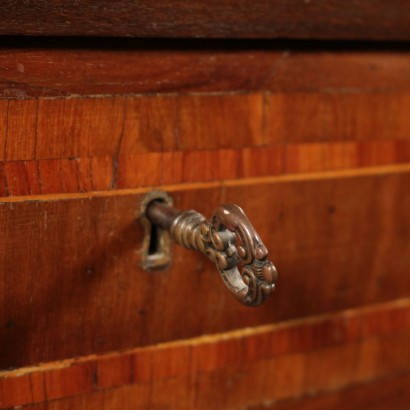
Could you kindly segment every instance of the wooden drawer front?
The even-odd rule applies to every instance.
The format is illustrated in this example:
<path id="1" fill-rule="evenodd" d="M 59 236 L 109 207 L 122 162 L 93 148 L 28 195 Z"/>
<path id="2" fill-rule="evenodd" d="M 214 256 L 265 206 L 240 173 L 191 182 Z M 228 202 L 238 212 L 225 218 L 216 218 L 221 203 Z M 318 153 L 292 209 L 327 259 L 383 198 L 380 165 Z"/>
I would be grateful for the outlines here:
<path id="1" fill-rule="evenodd" d="M 354 410 L 373 406 L 375 399 L 380 409 L 388 409 L 393 403 L 395 408 L 406 409 L 410 398 L 408 389 L 410 358 L 408 346 L 410 339 L 410 300 L 406 298 L 391 303 L 326 315 L 302 321 L 294 321 L 231 332 L 121 352 L 50 363 L 0 374 L 0 409 L 18 405 L 31 410 L 46 407 L 50 409 L 91 408 L 133 409 L 148 408 L 209 409 L 210 405 L 217 409 L 238 409 L 246 405 L 252 408 L 309 409 L 321 405 L 343 410 L 347 399 Z"/>
<path id="2" fill-rule="evenodd" d="M 410 290 L 406 236 L 410 230 L 408 211 L 410 203 L 410 166 L 405 169 L 379 169 L 362 174 L 349 172 L 322 176 L 262 179 L 249 182 L 198 184 L 181 189 L 175 186 L 167 188 L 181 209 L 192 207 L 209 216 L 217 203 L 240 201 L 263 238 L 270 246 L 272 257 L 282 275 L 276 292 L 262 308 L 251 309 L 240 306 L 225 289 L 213 265 L 194 253 L 175 247 L 172 269 L 159 273 L 146 273 L 139 266 L 143 232 L 137 220 L 141 193 L 119 193 L 112 195 L 82 195 L 67 199 L 8 200 L 1 204 L 1 221 L 3 242 L 1 250 L 2 285 L 4 294 L 2 344 L 2 368 L 29 365 L 34 363 L 161 342 L 354 307 L 406 296 Z"/>

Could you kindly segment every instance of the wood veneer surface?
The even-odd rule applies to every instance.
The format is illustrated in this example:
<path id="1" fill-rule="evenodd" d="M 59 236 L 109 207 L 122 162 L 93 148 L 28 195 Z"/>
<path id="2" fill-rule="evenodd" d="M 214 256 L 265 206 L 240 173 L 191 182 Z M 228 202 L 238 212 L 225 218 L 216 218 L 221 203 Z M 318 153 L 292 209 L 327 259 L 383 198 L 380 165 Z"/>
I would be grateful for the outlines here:
<path id="1" fill-rule="evenodd" d="M 24 409 L 53 408 L 107 409 L 114 408 L 148 408 L 209 409 L 211 405 L 217 409 L 258 408 L 313 408 L 344 408 L 346 398 L 355 409 L 375 405 L 379 409 L 388 409 L 389 403 L 402 408 L 410 400 L 405 383 L 409 378 L 410 355 L 407 347 L 410 340 L 410 307 L 408 298 L 386 304 L 325 315 L 297 321 L 284 322 L 278 325 L 270 325 L 221 334 L 98 356 L 93 355 L 61 362 L 46 363 L 39 366 L 0 373 L 0 408 L 22 405 Z"/>
<path id="2" fill-rule="evenodd" d="M 408 163 L 410 159 L 410 123 L 408 113 L 410 95 L 408 91 L 376 92 L 315 92 L 282 93 L 260 92 L 247 94 L 126 96 L 87 98 L 68 98 L 29 100 L 0 100 L 0 174 L 0 193 L 2 197 L 101 191 L 173 184 L 217 181 L 299 173 L 329 171 Z"/>
<path id="3" fill-rule="evenodd" d="M 38 39 L 17 47 L 15 38 L 0 54 L 0 297 L 0 374 L 0 407 L 24 405 L 26 409 L 57 409 L 178 408 L 239 408 L 266 405 L 282 408 L 340 405 L 346 399 L 354 406 L 371 402 L 369 392 L 376 387 L 379 409 L 406 406 L 409 397 L 403 391 L 409 368 L 408 300 L 409 290 L 410 185 L 409 56 L 406 46 L 338 47 L 335 43 L 304 50 L 302 44 L 272 45 L 268 42 L 196 47 L 199 43 L 173 47 L 109 40 L 104 47 L 87 39 L 82 46 L 59 38 L 60 46 L 43 47 Z M 138 222 L 140 199 L 152 188 L 162 188 L 173 194 L 177 207 L 194 208 L 209 216 L 221 201 L 241 203 L 269 248 L 281 275 L 276 293 L 261 309 L 243 308 L 228 294 L 211 263 L 184 249 L 175 249 L 173 267 L 165 272 L 148 274 L 139 268 L 142 230 Z M 181 340 L 221 331 L 220 335 L 192 342 Z M 295 324 L 271 325 L 290 319 L 301 319 Z M 175 343 L 157 348 L 151 345 L 166 341 Z M 374 310 L 367 305 L 388 301 Z M 41 13 L 41 2 L 31 11 Z M 329 13 L 336 2 L 327 3 Z M 354 309 L 339 315 L 340 309 Z"/>
<path id="4" fill-rule="evenodd" d="M 261 0 L 256 3 L 249 0 L 213 0 L 205 3 L 198 0 L 164 0 L 153 2 L 146 0 L 137 1 L 121 0 L 114 4 L 106 0 L 91 0 L 80 3 L 70 0 L 37 1 L 31 0 L 27 1 L 4 0 L 1 4 L 0 11 L 1 25 L 0 34 L 91 36 L 182 37 L 211 37 L 215 38 L 234 37 L 284 38 L 349 39 L 372 39 L 385 40 L 410 39 L 409 6 L 405 0 L 356 0 L 347 4 L 341 0 L 321 0 L 309 2 L 302 2 L 295 0 Z"/>
<path id="5" fill-rule="evenodd" d="M 182 209 L 193 208 L 209 216 L 220 202 L 240 202 L 265 242 L 270 244 L 271 255 L 282 275 L 277 291 L 263 307 L 256 309 L 243 308 L 226 291 L 213 265 L 192 252 L 175 247 L 173 267 L 165 272 L 148 274 L 139 267 L 142 229 L 138 222 L 140 194 L 90 196 L 68 199 L 50 198 L 5 202 L 1 203 L 0 223 L 3 240 L 0 250 L 0 270 L 3 301 L 1 312 L 1 368 L 16 367 L 46 361 L 143 345 L 315 314 L 390 300 L 407 295 L 410 289 L 408 273 L 409 259 L 407 238 L 409 234 L 410 173 L 394 168 L 391 174 L 372 172 L 366 175 L 334 176 L 326 179 L 275 181 L 251 181 L 238 185 L 222 184 L 211 187 L 197 185 L 181 191 L 175 186 L 172 193 L 176 206 Z"/>
<path id="6" fill-rule="evenodd" d="M 410 89 L 409 47 L 406 42 L 401 45 L 377 45 L 329 42 L 319 46 L 315 43 L 290 42 L 198 41 L 156 41 L 82 39 L 76 42 L 68 39 L 40 40 L 25 39 L 20 41 L 0 39 L 0 98 L 5 99 L 26 99 L 42 97 L 75 97 L 91 95 L 116 95 L 184 93 L 216 93 L 249 92 L 261 90 L 279 92 L 331 91 L 344 93 L 348 91 L 404 91 Z"/>

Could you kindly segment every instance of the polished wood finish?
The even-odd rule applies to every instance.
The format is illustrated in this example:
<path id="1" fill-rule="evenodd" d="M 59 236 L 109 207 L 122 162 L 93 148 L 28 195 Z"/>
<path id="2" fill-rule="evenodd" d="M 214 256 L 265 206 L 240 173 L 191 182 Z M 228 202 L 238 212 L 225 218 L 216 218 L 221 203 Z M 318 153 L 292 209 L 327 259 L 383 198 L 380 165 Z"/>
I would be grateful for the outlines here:
<path id="1" fill-rule="evenodd" d="M 176 184 L 263 177 L 311 172 L 320 172 L 409 163 L 410 155 L 410 141 L 394 141 L 373 141 L 346 143 L 292 144 L 286 146 L 260 147 L 239 149 L 190 151 L 181 151 L 166 153 L 151 153 L 121 156 L 117 159 L 109 157 L 51 159 L 47 160 L 15 161 L 0 163 L 0 191 L 3 197 L 27 196 L 45 194 L 90 192 Z M 144 167 L 145 173 L 135 166 L 136 163 Z M 207 168 L 200 165 L 207 164 Z"/>
<path id="2" fill-rule="evenodd" d="M 408 404 L 409 342 L 410 132 L 410 57 L 408 44 L 286 41 L 5 38 L 0 39 L 0 398 L 1 408 L 56 409 L 181 408 L 193 409 L 294 408 L 366 408 L 378 405 L 380 409 L 403 408 Z M 163 189 L 173 196 L 178 209 L 194 208 L 208 217 L 221 202 L 241 204 L 270 250 L 279 271 L 278 288 L 266 306 L 256 309 L 240 307 L 224 288 L 212 265 L 192 252 L 175 247 L 171 270 L 147 274 L 140 266 L 143 231 L 139 221 L 140 198 L 153 189 Z M 294 33 L 331 26 L 343 37 L 343 29 L 329 17 L 337 1 L 323 2 L 298 3 L 298 11 L 323 10 L 305 25 L 287 26 Z M 370 28 L 385 5 L 360 1 L 350 7 L 362 7 L 350 29 L 354 37 L 362 15 L 366 17 L 366 36 L 378 34 Z M 383 17 L 394 20 L 399 2 L 392 2 Z M 55 17 L 56 7 L 41 24 L 46 31 Z M 81 29 L 87 30 L 94 21 L 89 14 Z M 42 4 L 37 2 L 30 14 L 41 13 Z M 395 37 L 406 32 L 396 23 Z M 267 3 L 251 7 L 259 14 Z M 116 29 L 128 30 L 126 18 Z M 379 26 L 385 36 L 390 36 L 388 26 Z M 81 27 L 65 13 L 73 28 Z M 408 15 L 400 8 L 403 25 Z M 100 20 L 102 30 L 112 23 Z M 11 5 L 3 1 L 0 12 Z M 6 24 L 14 23 L 12 11 Z M 16 12 L 23 5 L 13 2 Z M 208 7 L 209 16 L 218 10 Z"/>
<path id="3" fill-rule="evenodd" d="M 194 41 L 134 40 L 81 40 L 80 44 L 69 39 L 12 41 L 0 39 L 0 75 L 0 98 L 14 100 L 47 97 L 66 97 L 146 94 L 193 93 L 223 93 L 264 91 L 281 92 L 368 92 L 405 91 L 410 89 L 409 47 L 406 43 L 390 48 L 384 45 L 374 46 L 332 42 L 323 44 L 320 48 L 316 43 L 308 44 L 297 42 Z"/>
<path id="4" fill-rule="evenodd" d="M 410 402 L 410 396 L 408 387 L 410 383 L 410 376 L 406 374 L 402 375 L 400 373 L 392 377 L 384 378 L 378 381 L 349 386 L 341 390 L 315 394 L 309 393 L 301 397 L 281 400 L 281 401 L 263 404 L 249 407 L 250 410 L 264 410 L 268 409 L 283 410 L 329 410 L 327 409 L 341 410 L 345 409 L 347 402 L 350 410 L 361 410 L 365 409 L 380 410 L 407 410 Z"/>
<path id="5" fill-rule="evenodd" d="M 303 321 L 295 321 L 167 344 L 117 353 L 43 364 L 38 367 L 0 373 L 0 409 L 23 405 L 25 409 L 43 408 L 39 404 L 47 402 L 47 408 L 55 409 L 68 408 L 92 408 L 121 408 L 156 408 L 162 405 L 182 409 L 209 409 L 210 404 L 217 409 L 234 409 L 240 406 L 252 406 L 279 400 L 278 408 L 296 408 L 301 404 L 308 408 L 309 402 L 331 402 L 339 397 L 350 396 L 344 390 L 351 385 L 355 390 L 369 389 L 369 383 L 375 381 L 377 387 L 379 380 L 403 374 L 408 381 L 410 361 L 408 346 L 410 339 L 410 299 L 403 299 L 392 303 L 316 317 Z M 293 404 L 284 399 L 313 393 L 320 397 L 300 400 Z M 367 398 L 358 396 L 357 403 L 366 403 Z M 226 390 L 219 387 L 222 381 L 227 385 Z M 397 385 L 390 383 L 390 389 Z M 337 395 L 329 395 L 336 390 Z"/>
<path id="6" fill-rule="evenodd" d="M 303 2 L 296 0 L 261 0 L 256 4 L 249 0 L 221 0 L 204 3 L 198 0 L 163 0 L 153 3 L 148 0 L 133 2 L 126 0 L 118 0 L 114 6 L 107 0 L 92 0 L 79 4 L 70 0 L 41 2 L 4 0 L 0 7 L 1 27 L 0 34 L 93 36 L 182 37 L 202 37 L 225 38 L 229 37 L 272 38 L 361 39 L 397 40 L 410 38 L 409 4 L 404 0 L 391 0 L 387 2 L 380 0 L 358 0 L 346 6 L 343 0 L 323 0 Z"/>
<path id="7" fill-rule="evenodd" d="M 313 92 L 283 93 L 261 92 L 246 94 L 143 96 L 88 98 L 68 98 L 29 100 L 0 100 L 1 113 L 0 144 L 0 191 L 3 196 L 15 196 L 102 191 L 174 184 L 238 179 L 309 172 L 315 172 L 406 163 L 410 160 L 410 122 L 407 114 L 410 101 L 410 92 L 363 92 L 350 91 L 341 95 L 335 92 Z"/>
<path id="8" fill-rule="evenodd" d="M 143 230 L 137 218 L 143 192 L 66 198 L 36 197 L 1 203 L 1 217 L 2 237 L 7 238 L 0 251 L 3 303 L 0 322 L 5 324 L 0 333 L 2 369 L 144 345 L 316 314 L 406 297 L 410 289 L 408 275 L 409 256 L 405 240 L 410 230 L 408 215 L 410 171 L 394 167 L 387 173 L 377 168 L 363 175 L 352 173 L 296 179 L 250 180 L 188 186 L 167 187 L 178 209 L 194 208 L 205 215 L 211 215 L 217 203 L 239 201 L 264 242 L 269 244 L 272 259 L 280 272 L 285 272 L 285 280 L 279 280 L 277 291 L 264 306 L 257 310 L 241 307 L 225 289 L 213 265 L 193 252 L 175 246 L 173 266 L 167 271 L 154 274 L 145 272 L 139 267 Z"/>

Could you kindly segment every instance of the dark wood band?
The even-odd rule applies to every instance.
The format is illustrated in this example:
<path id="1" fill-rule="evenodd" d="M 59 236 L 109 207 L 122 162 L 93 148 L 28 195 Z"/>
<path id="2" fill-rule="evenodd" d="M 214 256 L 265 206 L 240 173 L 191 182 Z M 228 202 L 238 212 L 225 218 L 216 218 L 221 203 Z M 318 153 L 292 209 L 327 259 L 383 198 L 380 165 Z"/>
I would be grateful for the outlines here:
<path id="1" fill-rule="evenodd" d="M 114 3 L 107 0 L 91 0 L 80 2 L 69 0 L 34 0 L 24 1 L 3 0 L 0 4 L 0 35 L 80 36 L 154 37 L 191 38 L 285 38 L 318 39 L 410 40 L 410 3 L 405 0 L 355 0 L 347 3 L 343 0 L 318 0 L 312 1 L 290 0 L 260 0 L 256 2 L 249 0 L 215 0 L 206 2 L 199 0 L 160 0 L 156 1 L 144 0 L 137 1 L 119 0 Z"/>

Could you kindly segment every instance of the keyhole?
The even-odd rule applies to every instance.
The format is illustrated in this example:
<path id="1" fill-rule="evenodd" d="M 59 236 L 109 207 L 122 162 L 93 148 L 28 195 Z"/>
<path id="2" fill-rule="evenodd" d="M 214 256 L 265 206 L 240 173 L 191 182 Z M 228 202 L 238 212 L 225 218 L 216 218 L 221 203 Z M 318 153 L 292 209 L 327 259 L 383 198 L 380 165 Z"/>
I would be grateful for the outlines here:
<path id="1" fill-rule="evenodd" d="M 158 201 L 172 206 L 172 200 L 166 193 L 155 191 L 146 195 L 141 204 L 141 221 L 145 231 L 141 256 L 142 256 L 142 265 L 144 269 L 149 271 L 165 269 L 170 265 L 171 259 L 171 241 L 169 233 L 165 230 L 151 223 L 146 216 L 146 210 L 150 203 L 154 201 Z"/>
<path id="2" fill-rule="evenodd" d="M 159 236 L 160 238 L 159 228 L 151 224 L 151 228 L 149 240 L 148 255 L 151 256 L 157 254 L 155 253 L 160 253 L 160 247 Z"/>

